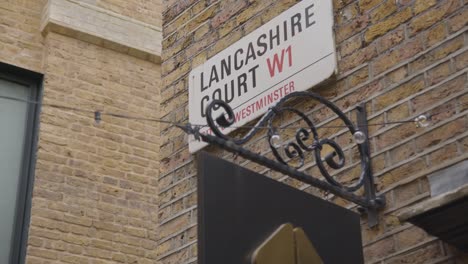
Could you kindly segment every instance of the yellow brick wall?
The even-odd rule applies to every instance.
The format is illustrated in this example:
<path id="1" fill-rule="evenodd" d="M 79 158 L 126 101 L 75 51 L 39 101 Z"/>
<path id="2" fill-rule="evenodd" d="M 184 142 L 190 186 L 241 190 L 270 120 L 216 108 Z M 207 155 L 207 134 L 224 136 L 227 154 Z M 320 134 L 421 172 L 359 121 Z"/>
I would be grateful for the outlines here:
<path id="1" fill-rule="evenodd" d="M 431 127 L 424 129 L 418 128 L 412 123 L 370 126 L 370 135 L 373 171 L 379 193 L 387 198 L 387 206 L 381 213 L 379 226 L 370 230 L 367 226 L 366 219 L 362 219 L 363 244 L 366 263 L 466 263 L 454 249 L 409 224 L 399 222 L 397 214 L 406 208 L 430 197 L 426 175 L 467 158 L 468 153 L 467 48 L 466 28 L 468 19 L 466 1 L 452 0 L 433 1 L 421 0 L 334 0 L 335 32 L 338 55 L 338 73 L 335 81 L 313 89 L 329 99 L 345 112 L 354 116 L 353 108 L 361 102 L 366 102 L 370 123 L 379 123 L 413 119 L 423 113 L 435 113 Z M 188 118 L 188 72 L 299 1 L 294 0 L 266 1 L 229 0 L 225 1 L 193 0 L 171 0 L 167 2 L 163 17 L 163 50 L 161 108 L 163 118 L 176 122 L 185 122 Z M 158 247 L 158 259 L 163 263 L 197 263 L 197 234 L 196 165 L 187 148 L 187 137 L 174 126 L 161 125 L 161 152 L 159 220 L 160 224 L 160 243 Z M 341 205 L 354 207 L 343 200 L 326 196 L 303 184 L 237 157 L 235 162 L 296 187 L 328 198 Z M 308 102 L 299 102 L 296 106 L 322 125 L 332 126 L 338 123 L 330 115 Z M 333 137 L 344 148 L 347 160 L 356 161 L 356 148 L 349 145 L 352 141 L 338 129 L 320 129 L 321 135 Z M 358 162 L 352 162 L 335 176 L 347 184 L 358 176 Z M 270 157 L 272 153 L 260 137 L 246 147 Z M 233 155 L 212 148 L 207 148 L 219 156 L 233 161 Z M 319 174 L 313 163 L 308 163 L 306 171 L 313 175 Z M 281 125 L 287 126 L 296 124 L 286 117 Z"/>
<path id="2" fill-rule="evenodd" d="M 111 263 L 153 263 L 157 232 L 157 189 L 159 132 L 157 123 L 122 119 L 104 116 L 101 124 L 95 125 L 92 114 L 61 110 L 44 106 L 41 115 L 39 142 L 29 236 L 28 263 L 43 263 L 46 259 L 63 263 Z M 159 66 L 155 64 L 58 34 L 49 33 L 45 41 L 46 45 L 44 69 L 45 81 L 43 103 L 56 104 L 91 110 L 95 109 L 128 115 L 156 118 L 158 111 Z"/>
<path id="3" fill-rule="evenodd" d="M 133 56 L 124 50 L 122 52 L 91 44 L 80 39 L 51 32 L 40 34 L 41 14 L 47 0 L 0 0 L 0 62 L 11 64 L 44 74 L 42 103 L 60 105 L 92 111 L 88 113 L 59 109 L 43 106 L 40 113 L 39 136 L 27 251 L 27 263 L 155 263 L 158 234 L 158 217 L 159 125 L 154 122 L 122 119 L 103 115 L 101 124 L 95 125 L 92 112 L 96 110 L 140 117 L 158 118 L 161 81 L 159 64 Z M 161 1 L 104 1 L 85 1 L 124 16 L 157 26 L 161 26 Z"/>
<path id="4" fill-rule="evenodd" d="M 39 27 L 42 9 L 47 0 L 2 0 L 0 3 L 0 61 L 7 63 L 12 64 L 31 70 L 38 72 L 42 72 L 43 39 L 39 31 Z"/>

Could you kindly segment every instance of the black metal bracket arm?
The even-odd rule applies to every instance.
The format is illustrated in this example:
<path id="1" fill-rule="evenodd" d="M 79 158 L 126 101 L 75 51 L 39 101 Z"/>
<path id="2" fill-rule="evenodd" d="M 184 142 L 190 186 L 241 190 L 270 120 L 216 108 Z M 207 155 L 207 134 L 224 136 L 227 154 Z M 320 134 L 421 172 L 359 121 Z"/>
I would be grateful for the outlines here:
<path id="1" fill-rule="evenodd" d="M 233 138 L 224 134 L 221 130 L 232 126 L 235 121 L 234 111 L 228 104 L 221 100 L 214 100 L 207 106 L 207 122 L 214 135 L 201 133 L 199 127 L 194 127 L 190 125 L 180 126 L 186 133 L 191 134 L 197 139 L 219 147 L 247 159 L 300 181 L 330 193 L 359 205 L 361 212 L 366 212 L 368 216 L 368 225 L 372 227 L 378 225 L 378 211 L 385 206 L 385 200 L 383 196 L 377 196 L 371 167 L 370 150 L 368 139 L 367 118 L 365 105 L 360 105 L 357 109 L 357 128 L 353 123 L 336 105 L 316 93 L 307 92 L 294 92 L 284 97 L 274 106 L 241 138 Z M 337 170 L 345 167 L 345 154 L 341 147 L 334 140 L 327 138 L 320 139 L 317 128 L 307 115 L 295 108 L 285 105 L 288 100 L 301 97 L 317 101 L 335 113 L 356 140 L 360 156 L 360 165 L 361 171 L 359 179 L 351 185 L 343 185 L 329 173 L 329 170 Z M 297 130 L 294 139 L 289 141 L 282 141 L 272 121 L 283 113 L 295 114 L 307 125 Z M 267 128 L 267 139 L 276 161 L 241 147 L 264 128 Z M 324 180 L 305 173 L 299 169 L 304 166 L 307 153 L 312 153 L 316 164 Z M 325 145 L 334 151 L 322 158 L 322 150 Z M 364 195 L 355 194 L 362 188 L 364 189 Z M 213 117 L 215 110 L 220 115 L 215 120 Z"/>

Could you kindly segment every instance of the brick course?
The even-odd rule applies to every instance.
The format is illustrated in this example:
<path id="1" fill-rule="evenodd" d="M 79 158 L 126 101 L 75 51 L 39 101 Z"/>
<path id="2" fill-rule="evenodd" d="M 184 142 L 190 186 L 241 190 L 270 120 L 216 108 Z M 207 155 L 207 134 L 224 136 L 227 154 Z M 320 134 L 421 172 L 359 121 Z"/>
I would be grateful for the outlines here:
<path id="1" fill-rule="evenodd" d="M 435 113 L 432 126 L 424 129 L 416 128 L 414 124 L 392 124 L 370 127 L 373 167 L 379 192 L 387 197 L 388 205 L 381 214 L 380 225 L 374 229 L 368 229 L 365 217 L 361 220 L 366 263 L 426 263 L 431 260 L 435 263 L 463 263 L 464 259 L 455 250 L 407 223 L 400 223 L 396 216 L 400 210 L 430 197 L 426 174 L 468 158 L 466 150 L 468 118 L 466 110 L 467 77 L 466 66 L 466 3 L 458 0 L 430 1 L 389 0 L 385 1 L 363 0 L 334 0 L 335 28 L 339 70 L 336 80 L 312 89 L 332 100 L 346 112 L 352 114 L 357 103 L 366 102 L 370 122 L 378 123 L 413 119 L 422 113 Z M 163 18 L 163 89 L 161 93 L 162 115 L 165 119 L 177 122 L 188 120 L 187 104 L 188 72 L 253 30 L 299 1 L 253 1 L 167 0 Z M 186 136 L 171 125 L 161 125 L 161 161 L 159 182 L 160 192 L 159 212 L 160 228 L 158 259 L 163 263 L 196 263 L 196 173 L 194 159 L 188 152 Z M 335 138 L 343 147 L 350 163 L 337 175 L 345 183 L 356 177 L 357 160 L 349 139 L 342 130 L 321 129 L 320 133 Z M 235 162 L 316 195 L 323 195 L 304 184 L 293 181 L 238 157 Z M 298 107 L 305 111 L 321 125 L 332 124 L 336 120 L 328 112 L 308 102 L 299 102 Z M 260 137 L 248 145 L 257 152 L 267 156 L 272 155 Z M 233 155 L 208 146 L 209 151 L 233 161 Z M 334 197 L 327 197 L 336 203 L 354 209 L 353 205 Z M 293 125 L 295 120 L 284 117 L 282 126 Z M 311 163 L 305 166 L 307 171 L 313 173 L 317 168 Z"/>

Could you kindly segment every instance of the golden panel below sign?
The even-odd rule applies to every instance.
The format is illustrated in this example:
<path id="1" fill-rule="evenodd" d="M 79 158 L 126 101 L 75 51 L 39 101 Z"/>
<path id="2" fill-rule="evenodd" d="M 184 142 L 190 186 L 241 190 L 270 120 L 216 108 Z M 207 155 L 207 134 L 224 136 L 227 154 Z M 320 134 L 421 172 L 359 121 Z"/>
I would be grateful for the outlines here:
<path id="1" fill-rule="evenodd" d="M 296 255 L 297 257 L 296 264 L 324 264 L 321 258 L 302 228 L 294 228 L 294 235 L 296 243 Z"/>
<path id="2" fill-rule="evenodd" d="M 295 264 L 295 254 L 294 241 L 293 226 L 290 224 L 283 224 L 254 252 L 253 256 L 253 260 L 252 264 Z"/>
<path id="3" fill-rule="evenodd" d="M 323 264 L 323 262 L 319 255 L 302 228 L 294 228 L 290 223 L 281 225 L 265 242 L 263 242 L 255 251 L 252 258 L 252 264 Z"/>

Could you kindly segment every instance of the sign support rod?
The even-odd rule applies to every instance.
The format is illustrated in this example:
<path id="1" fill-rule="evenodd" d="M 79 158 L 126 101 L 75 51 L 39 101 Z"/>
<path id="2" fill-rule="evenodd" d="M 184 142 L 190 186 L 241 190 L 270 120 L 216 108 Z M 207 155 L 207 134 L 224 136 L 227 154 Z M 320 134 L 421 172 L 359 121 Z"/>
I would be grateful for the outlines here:
<path id="1" fill-rule="evenodd" d="M 362 148 L 364 155 L 370 158 L 370 145 L 368 127 L 367 115 L 366 108 L 366 104 L 362 103 L 356 108 L 357 112 L 357 124 L 359 128 L 365 135 L 366 139 L 364 143 L 360 144 L 360 148 Z M 366 173 L 367 177 L 364 178 L 364 188 L 365 192 L 366 200 L 370 201 L 374 201 L 382 203 L 383 196 L 377 199 L 375 189 L 374 179 L 372 171 L 372 164 L 370 161 Z M 368 226 L 371 227 L 378 225 L 378 211 L 373 207 L 368 207 L 366 208 L 361 208 L 360 212 L 361 211 L 365 211 L 367 213 L 368 221 Z"/>
<path id="2" fill-rule="evenodd" d="M 184 126 L 177 126 L 196 139 L 216 146 L 271 169 L 275 170 L 295 179 L 354 203 L 362 207 L 361 212 L 366 212 L 368 216 L 368 226 L 373 227 L 378 224 L 378 211 L 385 206 L 385 198 L 376 194 L 375 186 L 372 172 L 367 117 L 365 103 L 357 106 L 357 126 L 334 104 L 323 97 L 313 92 L 304 91 L 292 93 L 284 97 L 263 116 L 243 137 L 237 138 L 229 137 L 223 133 L 223 129 L 230 127 L 236 122 L 234 112 L 230 105 L 221 100 L 213 100 L 206 109 L 208 125 L 213 134 L 209 134 L 200 132 L 201 127 L 188 124 Z M 293 100 L 298 98 L 315 100 L 322 104 L 334 113 L 345 124 L 344 128 L 348 130 L 358 145 L 361 172 L 359 178 L 351 184 L 345 185 L 339 182 L 335 175 L 329 171 L 336 171 L 345 168 L 346 155 L 340 145 L 332 139 L 319 137 L 318 129 L 307 115 L 288 104 L 288 100 Z M 298 129 L 293 139 L 282 140 L 278 133 L 278 129 L 273 121 L 283 113 L 296 115 L 299 119 L 305 123 L 304 127 Z M 275 159 L 271 159 L 242 147 L 257 134 L 267 128 L 267 139 Z M 306 154 L 310 154 L 315 158 L 315 163 L 321 174 L 320 178 L 308 174 L 299 169 L 305 165 Z M 325 146 L 333 151 L 322 158 L 322 150 Z M 355 192 L 364 187 L 364 195 L 359 195 Z M 220 116 L 214 118 L 215 114 Z"/>

